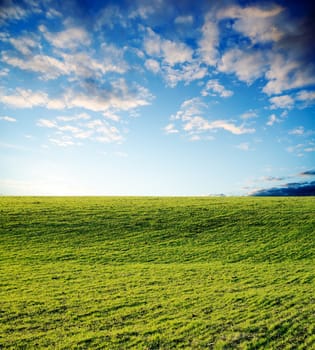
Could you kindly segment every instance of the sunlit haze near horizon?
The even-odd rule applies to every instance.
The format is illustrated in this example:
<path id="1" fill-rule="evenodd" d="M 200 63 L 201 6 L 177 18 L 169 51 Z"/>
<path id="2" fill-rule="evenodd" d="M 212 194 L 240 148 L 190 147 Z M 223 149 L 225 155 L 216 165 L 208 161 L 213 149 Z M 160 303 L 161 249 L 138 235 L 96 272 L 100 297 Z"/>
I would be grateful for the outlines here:
<path id="1" fill-rule="evenodd" d="M 315 139 L 314 116 L 315 87 L 314 4 L 304 1 L 143 1 L 60 1 L 44 0 L 16 1 L 4 0 L 0 5 L 0 195 L 157 195 L 166 196 L 219 195 L 249 195 L 265 189 L 307 188 L 315 185 Z"/>

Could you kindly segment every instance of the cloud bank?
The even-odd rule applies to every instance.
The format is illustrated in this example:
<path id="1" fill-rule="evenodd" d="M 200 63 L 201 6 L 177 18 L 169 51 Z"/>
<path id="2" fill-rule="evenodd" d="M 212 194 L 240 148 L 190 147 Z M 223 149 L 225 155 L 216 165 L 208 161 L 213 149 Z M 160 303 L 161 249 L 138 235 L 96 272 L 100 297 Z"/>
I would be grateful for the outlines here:
<path id="1" fill-rule="evenodd" d="M 254 196 L 315 196 L 315 180 L 310 182 L 292 183 L 288 183 L 280 187 L 275 187 L 267 189 L 263 189 L 255 192 L 251 195 Z"/>

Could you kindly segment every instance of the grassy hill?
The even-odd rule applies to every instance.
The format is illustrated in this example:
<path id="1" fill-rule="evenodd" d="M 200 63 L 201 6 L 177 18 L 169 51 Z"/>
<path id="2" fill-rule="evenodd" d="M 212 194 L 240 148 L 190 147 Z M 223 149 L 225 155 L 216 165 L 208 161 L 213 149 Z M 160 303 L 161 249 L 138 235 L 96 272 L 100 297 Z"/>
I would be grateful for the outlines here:
<path id="1" fill-rule="evenodd" d="M 1 197 L 0 205 L 0 348 L 7 349 L 230 349 L 310 349 L 315 346 L 315 327 L 314 306 L 315 275 L 314 266 L 315 198 L 209 198 L 101 197 Z"/>

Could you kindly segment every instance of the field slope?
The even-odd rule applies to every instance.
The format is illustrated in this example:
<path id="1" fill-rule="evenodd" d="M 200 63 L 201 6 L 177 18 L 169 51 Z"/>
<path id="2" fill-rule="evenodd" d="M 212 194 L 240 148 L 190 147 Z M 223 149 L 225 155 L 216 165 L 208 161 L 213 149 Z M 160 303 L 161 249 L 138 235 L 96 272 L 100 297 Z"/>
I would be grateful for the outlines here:
<path id="1" fill-rule="evenodd" d="M 312 349 L 315 345 L 314 293 L 315 287 L 314 253 L 315 197 L 301 198 L 217 198 L 83 197 L 69 198 L 47 197 L 0 197 L 0 349 Z"/>

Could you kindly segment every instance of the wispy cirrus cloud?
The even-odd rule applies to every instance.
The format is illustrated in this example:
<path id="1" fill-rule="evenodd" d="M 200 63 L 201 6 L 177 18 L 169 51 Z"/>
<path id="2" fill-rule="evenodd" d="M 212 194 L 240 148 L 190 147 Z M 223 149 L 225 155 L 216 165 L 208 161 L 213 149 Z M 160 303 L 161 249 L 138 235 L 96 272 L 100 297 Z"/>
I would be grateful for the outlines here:
<path id="1" fill-rule="evenodd" d="M 243 125 L 237 126 L 233 122 L 226 120 L 218 120 L 210 121 L 202 117 L 196 116 L 195 117 L 191 117 L 191 119 L 185 122 L 183 129 L 191 133 L 197 133 L 211 130 L 216 131 L 222 129 L 236 135 L 246 134 L 255 132 L 255 129 L 251 128 L 247 128 Z"/>
<path id="2" fill-rule="evenodd" d="M 51 119 L 38 119 L 37 126 L 50 129 L 54 131 L 54 136 L 49 138 L 50 142 L 56 145 L 64 147 L 70 146 L 81 145 L 83 140 L 97 141 L 103 143 L 121 143 L 124 138 L 121 131 L 114 125 L 104 119 L 91 118 L 88 114 L 78 114 L 80 115 L 66 116 L 68 117 L 61 116 Z"/>
<path id="3" fill-rule="evenodd" d="M 197 140 L 201 139 L 201 135 L 210 132 L 215 132 L 222 130 L 229 132 L 235 135 L 249 134 L 255 132 L 255 128 L 249 128 L 243 123 L 240 125 L 236 125 L 233 121 L 221 119 L 211 120 L 206 117 L 207 113 L 207 104 L 199 98 L 192 98 L 194 99 L 187 100 L 182 103 L 179 110 L 174 114 L 170 118 L 171 123 L 167 125 L 164 130 L 168 133 L 183 133 L 193 138 L 193 140 Z"/>
<path id="4" fill-rule="evenodd" d="M 17 120 L 15 118 L 8 116 L 0 116 L 0 120 L 8 122 L 16 122 Z"/>
<path id="5" fill-rule="evenodd" d="M 246 112 L 241 115 L 240 118 L 245 120 L 249 120 L 255 118 L 259 117 L 258 116 L 257 112 L 253 110 L 250 110 Z"/>
<path id="6" fill-rule="evenodd" d="M 241 143 L 235 147 L 243 151 L 249 151 L 250 149 L 250 144 L 248 142 L 245 142 Z"/>
<path id="7" fill-rule="evenodd" d="M 303 126 L 299 126 L 299 127 L 293 129 L 289 131 L 289 134 L 292 135 L 300 135 L 298 136 L 304 135 L 305 131 L 304 127 Z"/>
<path id="8" fill-rule="evenodd" d="M 315 144 L 314 140 L 310 139 L 306 139 L 308 140 L 302 140 L 305 142 L 298 143 L 287 147 L 286 150 L 286 151 L 299 157 L 302 157 L 309 153 L 315 152 Z"/>

